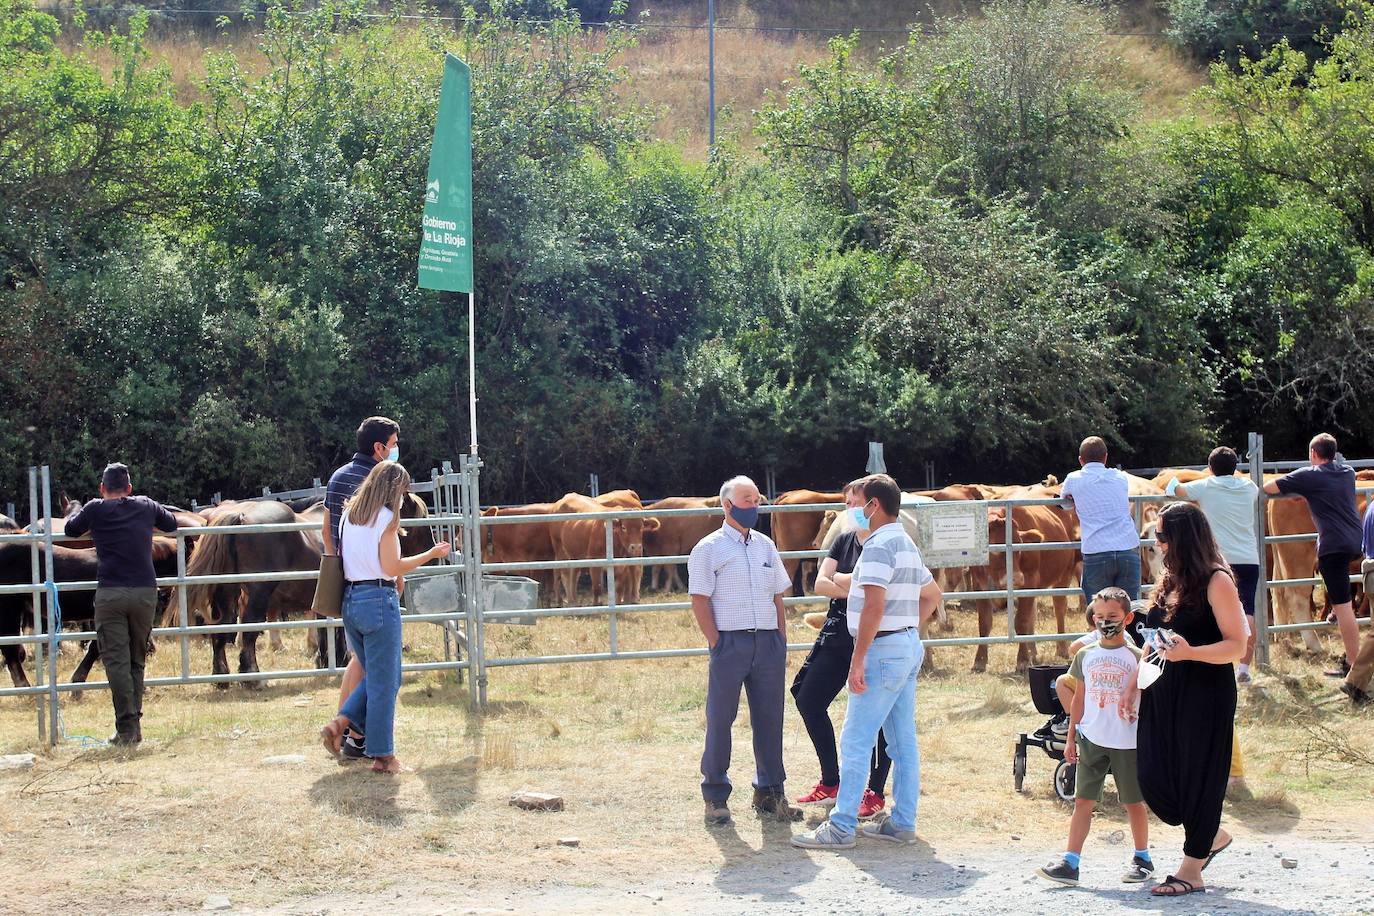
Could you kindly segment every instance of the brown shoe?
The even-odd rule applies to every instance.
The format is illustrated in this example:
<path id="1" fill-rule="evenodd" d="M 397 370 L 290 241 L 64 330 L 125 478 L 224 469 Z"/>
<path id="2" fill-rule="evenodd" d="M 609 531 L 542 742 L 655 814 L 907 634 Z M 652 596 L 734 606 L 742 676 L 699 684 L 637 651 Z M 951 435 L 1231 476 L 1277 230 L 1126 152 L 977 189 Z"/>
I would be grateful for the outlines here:
<path id="1" fill-rule="evenodd" d="M 755 789 L 753 797 L 752 806 L 760 815 L 774 818 L 780 821 L 787 822 L 801 821 L 803 814 L 802 810 L 792 806 L 782 792 L 768 791 Z"/>
<path id="2" fill-rule="evenodd" d="M 705 801 L 705 818 L 707 823 L 713 825 L 725 825 L 731 823 L 731 814 L 725 802 L 719 802 Z"/>

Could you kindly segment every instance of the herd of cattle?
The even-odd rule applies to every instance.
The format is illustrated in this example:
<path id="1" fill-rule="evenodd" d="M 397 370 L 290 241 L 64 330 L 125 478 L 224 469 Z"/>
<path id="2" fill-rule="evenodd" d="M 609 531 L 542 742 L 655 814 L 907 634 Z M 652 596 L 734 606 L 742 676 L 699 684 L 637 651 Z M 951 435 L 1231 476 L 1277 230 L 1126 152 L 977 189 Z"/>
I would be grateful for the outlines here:
<path id="1" fill-rule="evenodd" d="M 483 517 L 523 517 L 523 522 L 482 526 L 482 555 L 485 563 L 529 563 L 605 559 L 607 522 L 594 516 L 618 510 L 720 508 L 719 497 L 670 497 L 645 505 L 634 490 L 619 490 L 593 497 L 569 493 L 557 502 L 485 509 Z M 252 500 L 223 502 L 196 512 L 174 510 L 182 527 L 308 522 L 314 526 L 306 531 L 187 537 L 188 577 L 317 570 L 322 550 L 323 503 L 316 499 L 291 503 Z M 185 602 L 191 622 L 255 624 L 294 614 L 311 614 L 314 582 L 307 580 L 187 585 Z M 611 525 L 616 558 L 669 557 L 688 554 L 697 541 L 721 524 L 719 514 L 613 519 Z M 1078 541 L 1079 521 L 1070 507 L 1014 504 L 988 510 L 988 543 L 1005 544 L 1010 524 L 1012 542 L 1020 544 Z M 1074 587 L 1082 564 L 1077 549 L 1016 551 L 1012 571 L 1014 588 L 1026 590 Z M 771 514 L 771 534 L 781 552 L 827 547 L 845 516 L 828 510 L 802 510 Z M 1030 500 L 1059 497 L 1061 489 L 1054 477 L 1030 486 L 958 485 L 912 494 L 920 500 Z M 997 591 L 1006 589 L 1006 558 L 995 552 L 987 565 L 939 571 L 945 591 Z M 1315 542 L 1308 540 L 1269 545 L 1270 579 L 1309 579 L 1316 568 Z M 95 552 L 90 542 L 73 540 L 53 546 L 53 580 L 60 583 L 95 580 Z M 1307 621 L 1322 613 L 1311 585 L 1270 589 L 1273 618 L 1280 623 Z M 1266 512 L 1269 535 L 1305 534 L 1316 530 L 1303 499 L 1271 499 Z M 539 581 L 544 599 L 555 606 L 575 606 L 584 569 L 525 572 Z M 32 550 L 27 542 L 0 543 L 0 585 L 32 583 Z M 0 637 L 16 635 L 33 624 L 31 594 L 0 595 Z M 93 616 L 93 591 L 62 591 L 60 603 L 63 625 L 89 630 Z M 614 567 L 616 604 L 639 603 L 643 566 Z M 1164 485 L 1175 475 L 1185 484 L 1206 472 L 1164 469 L 1153 480 L 1131 476 L 1131 494 L 1164 496 Z M 159 577 L 177 576 L 176 539 L 155 536 L 152 557 Z M 778 495 L 777 506 L 800 506 L 841 502 L 840 492 L 795 490 Z M 649 565 L 650 588 L 682 591 L 681 565 Z M 1 651 L 15 687 L 27 686 L 23 646 L 2 646 Z M 420 553 L 434 543 L 431 527 L 403 527 L 403 553 Z M 814 560 L 787 559 L 794 594 L 803 594 L 816 565 Z M 1016 600 L 1016 633 L 1034 634 L 1036 598 L 1023 597 Z M 239 672 L 257 672 L 256 632 L 245 632 L 239 640 Z M 236 638 L 233 633 L 212 635 L 213 672 L 229 674 L 225 647 Z M 989 635 L 998 601 L 975 600 L 980 636 Z M 1144 503 L 1139 514 L 1142 538 L 1151 539 L 1161 503 Z M 164 589 L 162 626 L 177 626 L 180 603 L 172 591 Z M 1080 630 L 1067 624 L 1069 597 L 1053 597 L 1058 633 Z M 603 603 L 607 579 L 599 569 L 588 569 L 593 604 Z M 91 642 L 71 681 L 83 683 L 99 653 Z M 412 494 L 402 513 L 409 518 L 428 517 L 426 503 Z M 1150 546 L 1142 546 L 1144 576 L 1151 580 L 1159 562 Z M 1035 644 L 1019 643 L 1017 668 L 1034 662 Z M 326 665 L 325 630 L 319 630 L 315 664 Z M 987 646 L 975 648 L 974 671 L 986 668 Z M 579 520 L 549 521 L 540 517 L 568 512 L 589 516 Z M 0 531 L 26 531 L 4 516 L 0 516 Z M 63 518 L 38 523 L 61 536 Z M 1312 652 L 1322 648 L 1311 630 L 1302 635 Z M 1360 471 L 1359 486 L 1374 484 L 1374 471 Z M 46 556 L 40 552 L 40 576 L 46 577 Z M 64 515 L 78 507 L 64 503 Z"/>

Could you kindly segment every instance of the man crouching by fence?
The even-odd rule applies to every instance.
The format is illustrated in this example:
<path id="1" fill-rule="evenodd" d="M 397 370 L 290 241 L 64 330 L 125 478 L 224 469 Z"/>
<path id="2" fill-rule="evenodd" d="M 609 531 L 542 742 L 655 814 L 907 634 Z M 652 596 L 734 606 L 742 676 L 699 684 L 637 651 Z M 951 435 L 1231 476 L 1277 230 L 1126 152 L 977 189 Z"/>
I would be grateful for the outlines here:
<path id="1" fill-rule="evenodd" d="M 90 501 L 65 522 L 65 534 L 78 537 L 89 531 L 97 552 L 97 587 L 94 603 L 94 622 L 100 657 L 107 674 L 116 720 L 116 732 L 109 740 L 111 745 L 130 746 L 140 743 L 145 662 L 157 601 L 156 576 L 152 561 L 152 528 L 172 533 L 179 526 L 175 517 L 160 504 L 144 496 L 133 496 L 128 467 L 114 462 L 105 468 L 100 487 L 101 499 Z"/>
<path id="2" fill-rule="evenodd" d="M 747 692 L 756 769 L 752 806 L 761 814 L 784 820 L 800 820 L 802 812 L 789 804 L 784 793 L 783 728 L 786 662 L 785 613 L 782 594 L 792 585 L 775 545 L 767 536 L 752 530 L 757 520 L 760 492 L 752 480 L 742 476 L 726 481 L 719 492 L 726 519 L 722 528 L 704 537 L 692 550 L 688 561 L 689 585 L 694 616 L 709 646 L 705 747 L 701 767 L 706 821 L 711 824 L 729 824 L 731 815 L 726 803 L 732 789 L 728 774 L 731 752 L 731 728 L 738 712 L 741 687 Z"/>
<path id="3" fill-rule="evenodd" d="M 902 493 L 893 479 L 880 473 L 860 480 L 864 502 L 861 508 L 871 532 L 852 577 L 847 610 L 848 627 L 855 640 L 848 681 L 849 699 L 840 742 L 840 782 L 836 803 L 828 820 L 814 829 L 791 838 L 794 846 L 812 849 L 833 849 L 854 847 L 859 804 L 869 776 L 870 760 L 880 727 L 884 733 L 894 775 L 892 811 L 859 832 L 867 838 L 902 844 L 914 843 L 919 787 L 919 760 L 915 716 L 916 679 L 924 654 L 918 627 L 937 609 L 943 594 L 898 519 Z"/>

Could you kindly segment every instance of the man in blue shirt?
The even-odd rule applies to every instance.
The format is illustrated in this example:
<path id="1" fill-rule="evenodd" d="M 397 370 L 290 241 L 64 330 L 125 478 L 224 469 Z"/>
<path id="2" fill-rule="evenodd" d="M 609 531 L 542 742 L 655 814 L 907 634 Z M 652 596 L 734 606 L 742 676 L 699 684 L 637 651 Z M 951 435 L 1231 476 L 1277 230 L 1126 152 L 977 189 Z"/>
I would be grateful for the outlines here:
<path id="1" fill-rule="evenodd" d="M 345 504 L 354 494 L 373 468 L 383 460 L 399 460 L 399 425 L 393 420 L 379 415 L 363 420 L 356 434 L 357 451 L 350 462 L 337 469 L 331 476 L 327 486 L 322 531 L 324 554 L 338 557 L 339 532 Z M 350 656 L 342 679 L 339 706 L 343 705 L 361 680 L 365 672 L 362 663 L 350 647 Z M 363 757 L 364 736 L 350 731 L 342 742 L 341 753 L 350 760 Z"/>
<path id="2" fill-rule="evenodd" d="M 1327 674 L 1342 678 L 1349 673 L 1351 662 L 1358 652 L 1359 632 L 1353 608 L 1349 566 L 1360 556 L 1362 531 L 1356 507 L 1355 471 L 1344 464 L 1336 462 L 1337 440 L 1329 434 L 1322 433 L 1312 439 L 1309 446 L 1310 466 L 1265 483 L 1264 490 L 1269 495 L 1297 495 L 1305 497 L 1317 532 L 1317 565 L 1344 644 L 1345 656 L 1336 670 Z"/>

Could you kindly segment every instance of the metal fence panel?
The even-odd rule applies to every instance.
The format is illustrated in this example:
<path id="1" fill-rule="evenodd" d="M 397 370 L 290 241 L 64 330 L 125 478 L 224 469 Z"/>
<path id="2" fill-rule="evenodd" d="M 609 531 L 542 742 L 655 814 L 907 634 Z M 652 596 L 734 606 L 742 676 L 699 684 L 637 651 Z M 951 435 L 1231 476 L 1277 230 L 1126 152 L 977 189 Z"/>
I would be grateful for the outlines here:
<path id="1" fill-rule="evenodd" d="M 404 664 L 402 671 L 468 671 L 470 702 L 479 709 L 487 704 L 488 669 L 530 665 L 700 656 L 707 653 L 704 647 L 622 651 L 618 623 L 624 614 L 678 612 L 690 609 L 690 601 L 645 601 L 627 605 L 617 589 L 616 570 L 687 562 L 688 557 L 617 557 L 613 522 L 628 518 L 722 515 L 720 508 L 661 510 L 608 509 L 604 512 L 482 517 L 478 483 L 482 461 L 465 455 L 456 471 L 448 464 L 412 489 L 432 493 L 436 515 L 401 521 L 407 527 L 426 525 L 454 543 L 457 553 L 439 567 L 423 567 L 406 578 L 417 581 L 427 576 L 456 576 L 462 584 L 461 604 L 448 613 L 406 613 L 405 622 L 431 622 L 444 626 L 445 661 Z M 179 675 L 147 680 L 153 686 L 287 679 L 336 674 L 341 670 L 331 651 L 328 668 L 201 675 L 191 672 L 191 637 L 293 629 L 332 631 L 342 624 L 337 618 L 248 623 L 190 625 L 185 585 L 297 581 L 317 578 L 316 570 L 188 577 L 185 539 L 190 536 L 252 535 L 315 529 L 314 522 L 269 525 L 205 526 L 177 531 L 177 576 L 158 580 L 159 586 L 176 586 L 177 626 L 155 628 L 155 636 L 177 638 L 180 650 Z M 31 553 L 31 582 L 0 587 L 0 594 L 30 594 L 35 606 L 33 634 L 0 638 L 0 645 L 33 646 L 36 682 L 29 688 L 0 688 L 0 696 L 35 696 L 39 740 L 60 741 L 60 694 L 106 687 L 106 682 L 65 683 L 59 678 L 57 648 L 62 642 L 94 638 L 90 631 L 63 631 L 60 618 L 60 594 L 95 588 L 96 582 L 54 582 L 52 576 L 55 538 L 47 525 L 44 532 L 0 535 L 0 542 L 27 542 Z M 531 524 L 592 519 L 606 525 L 605 555 L 595 559 L 533 562 L 482 562 L 483 525 Z M 1003 587 L 949 592 L 945 599 L 1005 601 L 1006 632 L 987 636 L 928 639 L 927 646 L 971 646 L 1049 642 L 1075 638 L 1079 633 L 1017 634 L 1014 607 L 1020 598 L 1082 595 L 1077 587 L 1016 588 L 1013 567 L 1017 554 L 1027 551 L 1081 549 L 1081 541 L 1017 544 L 1012 513 L 1007 511 L 1002 543 L 988 545 L 1006 576 Z M 485 644 L 485 624 L 605 615 L 608 625 L 608 651 L 567 655 L 490 657 Z M 487 601 L 488 576 L 536 570 L 585 570 L 605 578 L 605 604 L 542 608 L 515 607 Z M 1257 662 L 1267 662 L 1272 634 L 1329 629 L 1334 625 L 1317 620 L 1276 626 L 1269 618 L 1268 589 L 1313 585 L 1317 577 L 1271 580 L 1263 549 L 1256 612 Z M 48 467 L 30 468 L 30 524 L 51 516 L 51 481 Z M 1266 496 L 1257 505 L 1257 536 L 1263 546 L 1316 539 L 1314 534 L 1272 536 L 1267 530 Z M 815 512 L 843 508 L 840 503 L 760 507 L 764 513 Z M 1026 500 L 988 500 L 988 507 L 1071 505 L 1064 499 L 1038 498 Z M 1262 493 L 1263 437 L 1252 434 L 1249 455 Z M 1130 497 L 1138 522 L 1145 504 L 1169 501 L 1167 496 Z M 828 603 L 822 596 L 786 597 L 788 608 Z M 320 494 L 322 487 L 268 494 L 264 498 L 297 498 Z M 783 551 L 785 559 L 821 559 L 825 550 Z M 461 632 L 459 660 L 449 659 L 449 636 Z M 788 645 L 793 652 L 809 649 L 810 643 Z M 1154 543 L 1142 538 L 1142 548 Z"/>

